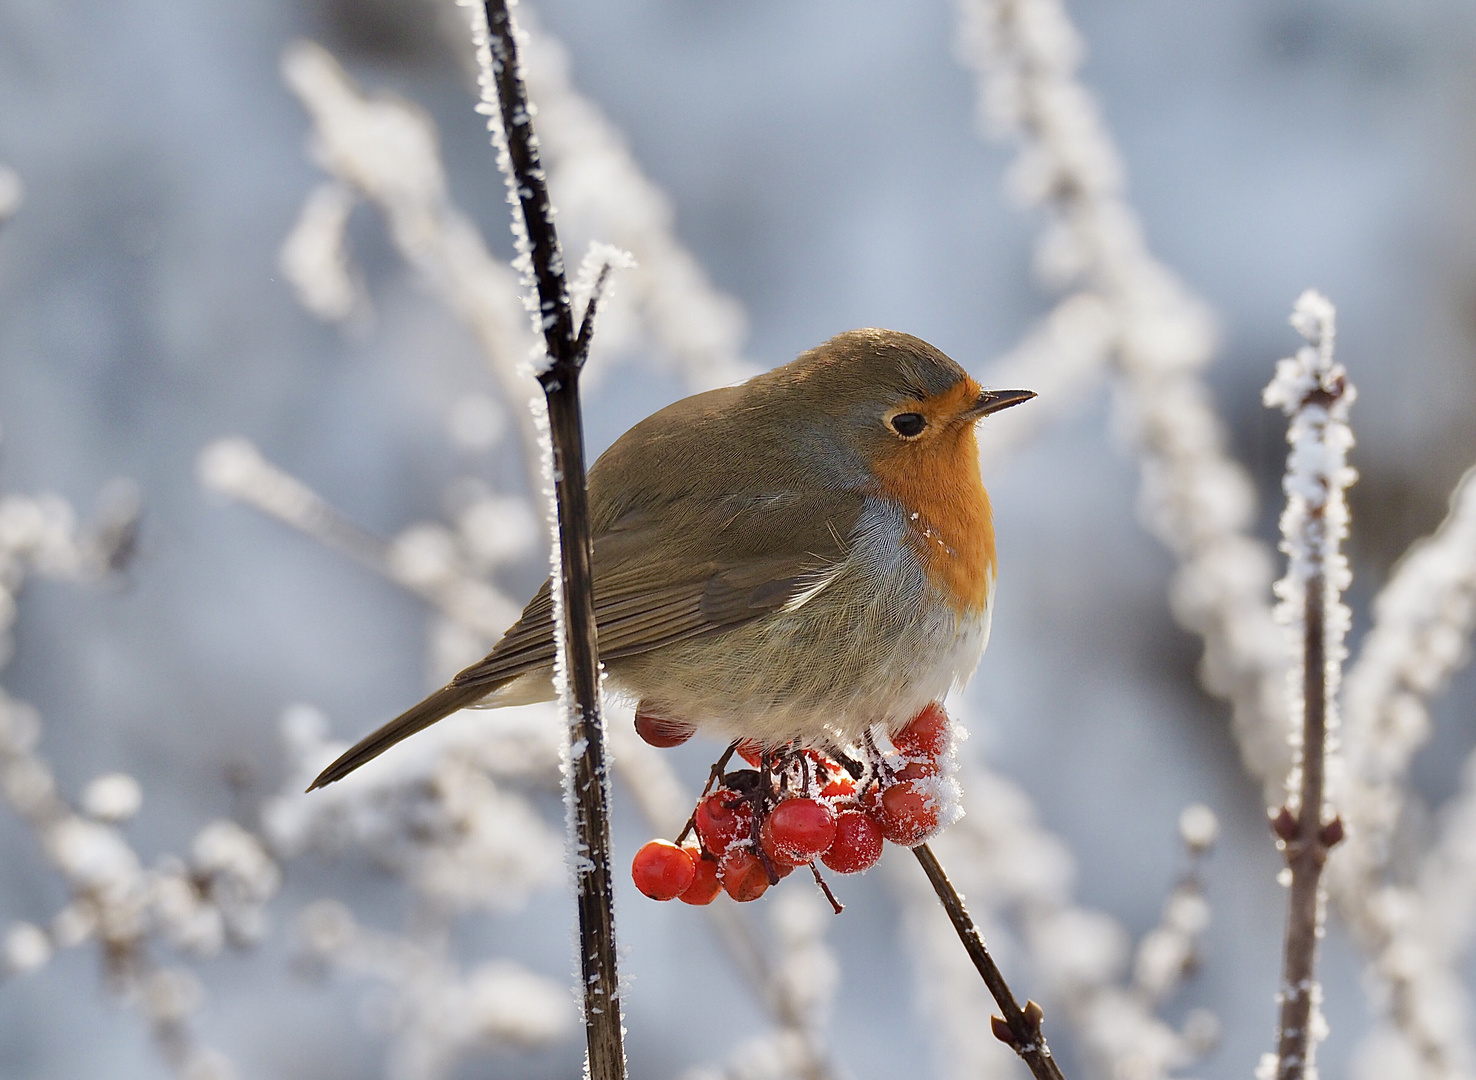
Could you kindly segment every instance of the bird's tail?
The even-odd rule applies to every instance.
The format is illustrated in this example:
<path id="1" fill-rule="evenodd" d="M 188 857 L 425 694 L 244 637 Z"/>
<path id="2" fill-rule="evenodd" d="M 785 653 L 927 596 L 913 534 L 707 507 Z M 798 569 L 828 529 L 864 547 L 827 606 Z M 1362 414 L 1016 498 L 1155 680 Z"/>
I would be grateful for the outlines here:
<path id="1" fill-rule="evenodd" d="M 437 691 L 356 743 L 323 771 L 308 788 L 309 792 L 342 778 L 404 739 L 420 731 L 448 715 L 470 705 L 487 696 L 496 687 L 484 683 L 470 686 L 448 685 Z"/>

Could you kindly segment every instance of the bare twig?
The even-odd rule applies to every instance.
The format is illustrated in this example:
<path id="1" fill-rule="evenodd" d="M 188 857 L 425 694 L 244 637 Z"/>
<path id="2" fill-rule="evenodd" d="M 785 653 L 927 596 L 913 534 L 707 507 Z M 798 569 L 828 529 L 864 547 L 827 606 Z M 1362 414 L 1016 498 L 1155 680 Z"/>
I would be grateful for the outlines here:
<path id="1" fill-rule="evenodd" d="M 499 165 L 508 179 L 509 199 L 520 206 L 522 229 L 513 227 L 537 290 L 538 324 L 544 335 L 547 362 L 537 373 L 548 408 L 559 535 L 561 604 L 556 605 L 560 637 L 560 670 L 568 703 L 572 821 L 588 1075 L 594 1080 L 620 1080 L 625 1071 L 613 911 L 606 765 L 592 581 L 592 555 L 581 414 L 578 387 L 582 344 L 576 329 L 552 207 L 517 52 L 517 35 L 505 0 L 488 0 L 484 7 L 486 39 L 476 41 L 485 72 L 489 64 L 500 108 Z"/>
<path id="2" fill-rule="evenodd" d="M 1309 341 L 1295 357 L 1282 361 L 1264 396 L 1267 406 L 1280 406 L 1291 418 L 1287 440 L 1292 444 L 1284 485 L 1288 498 L 1281 524 L 1289 570 L 1276 588 L 1283 601 L 1277 615 L 1292 627 L 1300 626 L 1302 730 L 1288 787 L 1288 801 L 1273 819 L 1273 828 L 1283 845 L 1291 879 L 1275 1069 L 1276 1080 L 1301 1080 L 1311 1068 L 1321 1025 L 1316 1013 L 1320 991 L 1314 973 L 1323 902 L 1320 879 L 1329 849 L 1343 837 L 1341 818 L 1324 821 L 1324 788 L 1330 733 L 1337 723 L 1334 708 L 1349 614 L 1340 599 L 1350 574 L 1338 547 L 1348 528 L 1343 491 L 1354 476 L 1344 461 L 1352 437 L 1345 420 L 1355 393 L 1340 365 L 1333 363 L 1334 309 L 1325 298 L 1309 290 L 1298 301 L 1291 322 Z"/>
<path id="3" fill-rule="evenodd" d="M 1021 1008 L 992 958 L 976 926 L 964 906 L 962 899 L 928 845 L 922 844 L 912 849 L 939 898 L 966 950 L 1002 1011 L 1004 1020 L 995 1017 L 994 1034 L 1018 1054 L 1038 1080 L 1064 1080 L 1041 1030 L 1042 1011 L 1035 1002 L 1029 1001 Z"/>

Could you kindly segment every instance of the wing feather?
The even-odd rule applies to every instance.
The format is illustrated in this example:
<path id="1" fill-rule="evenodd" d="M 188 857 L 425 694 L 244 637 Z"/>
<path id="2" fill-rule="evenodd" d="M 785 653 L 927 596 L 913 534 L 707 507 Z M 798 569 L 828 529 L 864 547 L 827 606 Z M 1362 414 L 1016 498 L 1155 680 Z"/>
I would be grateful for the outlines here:
<path id="1" fill-rule="evenodd" d="M 807 498 L 760 496 L 743 499 L 725 497 L 695 508 L 690 498 L 666 515 L 647 506 L 622 517 L 594 539 L 595 608 L 601 658 L 609 660 L 645 652 L 680 640 L 724 631 L 781 608 L 824 585 L 831 570 L 847 555 L 847 541 L 865 498 L 859 493 L 818 492 Z M 555 656 L 552 600 L 546 580 L 519 620 L 485 658 L 457 675 L 452 684 L 459 687 L 493 686 L 552 665 Z"/>

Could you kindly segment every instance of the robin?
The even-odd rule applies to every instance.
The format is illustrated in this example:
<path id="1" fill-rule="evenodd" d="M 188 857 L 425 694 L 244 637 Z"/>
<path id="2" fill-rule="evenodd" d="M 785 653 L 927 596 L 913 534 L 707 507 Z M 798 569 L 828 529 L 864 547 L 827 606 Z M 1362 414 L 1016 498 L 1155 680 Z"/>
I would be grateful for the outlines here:
<path id="1" fill-rule="evenodd" d="M 681 399 L 637 424 L 600 456 L 588 474 L 599 654 L 614 688 L 640 703 L 642 712 L 716 735 L 765 743 L 854 743 L 877 723 L 895 732 L 927 704 L 969 679 L 988 640 L 997 556 L 990 505 L 979 471 L 974 422 L 1036 396 L 1030 390 L 984 391 L 956 362 L 918 337 L 879 328 L 843 333 L 789 363 L 741 384 Z M 554 699 L 555 626 L 549 581 L 485 658 L 351 748 L 317 777 L 312 789 L 339 779 L 403 739 L 461 708 L 514 705 Z"/>

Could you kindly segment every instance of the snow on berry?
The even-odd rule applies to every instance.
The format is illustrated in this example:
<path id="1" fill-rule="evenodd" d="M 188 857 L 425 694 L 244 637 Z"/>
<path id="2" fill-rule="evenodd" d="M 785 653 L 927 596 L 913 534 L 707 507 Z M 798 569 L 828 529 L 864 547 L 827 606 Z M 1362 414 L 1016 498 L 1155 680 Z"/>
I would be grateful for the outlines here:
<path id="1" fill-rule="evenodd" d="M 935 802 L 920 781 L 904 781 L 870 789 L 863 801 L 867 813 L 878 826 L 884 838 L 902 846 L 913 847 L 926 841 L 939 828 L 939 817 Z"/>
<path id="2" fill-rule="evenodd" d="M 843 874 L 856 873 L 870 868 L 881 856 L 883 845 L 882 829 L 867 814 L 855 807 L 841 809 L 837 816 L 834 842 L 821 856 L 822 863 L 830 869 Z"/>
<path id="3" fill-rule="evenodd" d="M 694 816 L 696 830 L 706 850 L 721 858 L 736 841 L 752 837 L 753 805 L 736 791 L 728 787 L 719 787 L 699 803 Z"/>
<path id="4" fill-rule="evenodd" d="M 923 756 L 937 759 L 950 751 L 953 739 L 951 720 L 938 702 L 930 704 L 899 731 L 891 736 L 892 743 L 901 754 Z"/>

